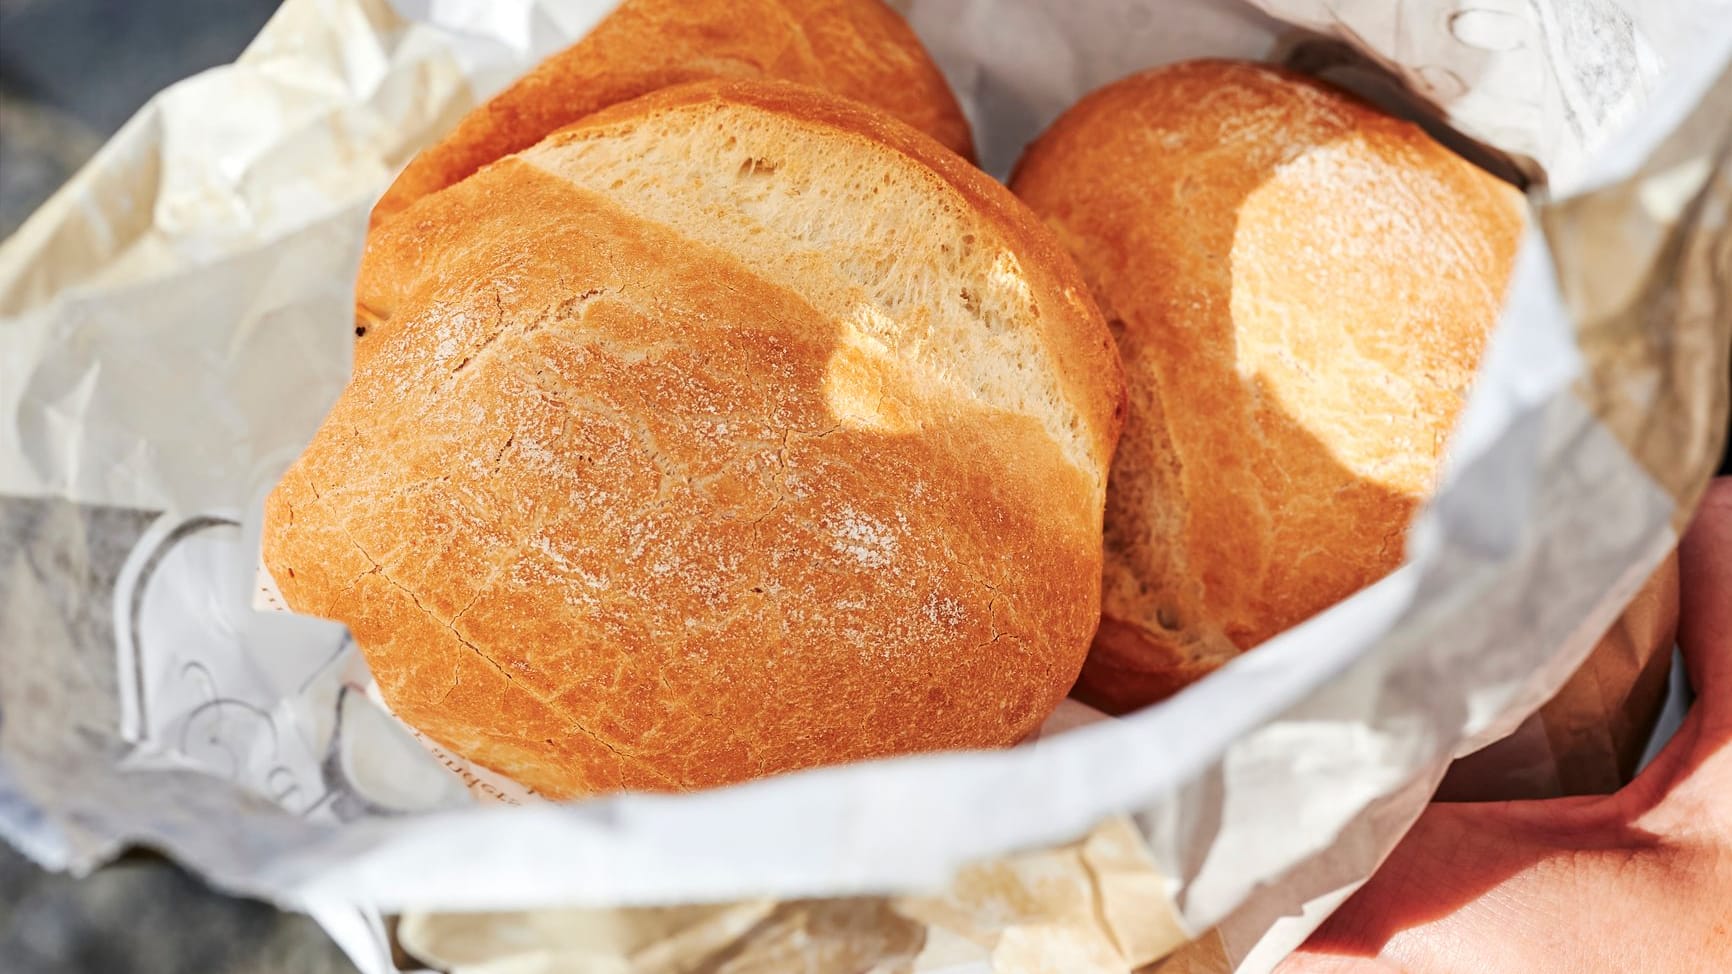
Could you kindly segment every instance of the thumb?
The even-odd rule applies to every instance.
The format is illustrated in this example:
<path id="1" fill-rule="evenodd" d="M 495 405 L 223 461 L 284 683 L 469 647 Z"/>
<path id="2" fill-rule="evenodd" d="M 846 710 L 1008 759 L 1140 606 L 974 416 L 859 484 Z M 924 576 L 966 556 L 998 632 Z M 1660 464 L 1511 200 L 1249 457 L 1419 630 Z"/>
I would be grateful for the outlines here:
<path id="1" fill-rule="evenodd" d="M 1680 548 L 1680 643 L 1700 699 L 1666 752 L 1634 782 L 1614 796 L 1430 806 L 1380 870 L 1280 968 L 1281 974 L 1379 974 L 1392 968 L 1408 972 L 1590 969 L 1597 947 L 1588 931 L 1614 929 L 1637 918 L 1620 915 L 1619 897 L 1581 895 L 1619 893 L 1635 902 L 1661 902 L 1675 878 L 1644 836 L 1670 834 L 1725 813 L 1717 811 L 1732 789 L 1732 655 L 1732 478 L 1712 484 Z M 1574 917 L 1579 938 L 1558 940 L 1571 926 Z"/>

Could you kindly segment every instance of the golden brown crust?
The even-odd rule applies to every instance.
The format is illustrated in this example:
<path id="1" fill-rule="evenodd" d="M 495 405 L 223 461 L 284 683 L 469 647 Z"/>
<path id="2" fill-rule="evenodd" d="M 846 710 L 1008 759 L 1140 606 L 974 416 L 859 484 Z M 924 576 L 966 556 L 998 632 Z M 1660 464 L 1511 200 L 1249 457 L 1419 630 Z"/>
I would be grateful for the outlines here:
<path id="1" fill-rule="evenodd" d="M 945 80 L 906 23 L 879 0 L 627 0 L 578 43 L 547 60 L 469 115 L 448 135 L 413 158 L 373 209 L 375 226 L 423 196 L 457 182 L 491 162 L 531 146 L 550 133 L 600 109 L 664 87 L 710 78 L 773 78 L 804 83 L 873 105 L 924 131 L 954 151 L 972 159 L 973 147 L 968 126 Z"/>
<path id="2" fill-rule="evenodd" d="M 824 763 L 931 749 L 1009 745 L 1034 729 L 1072 684 L 1099 616 L 1100 516 L 1122 385 L 1104 325 L 1068 259 L 1008 192 L 901 123 L 797 85 L 733 82 L 670 90 L 599 114 L 418 203 L 375 233 L 374 276 L 397 281 L 391 314 L 319 433 L 266 503 L 265 562 L 292 608 L 348 622 L 393 710 L 446 746 L 554 796 L 697 787 Z M 978 317 L 930 313 L 944 302 L 894 298 L 915 285 L 942 296 L 971 290 Z M 947 257 L 957 225 L 976 240 L 968 261 Z M 1060 390 L 1051 398 L 1023 397 L 1023 388 Z M 962 381 L 1002 374 L 1021 384 Z M 1057 433 L 1075 424 L 1074 449 Z M 814 213 L 844 222 L 812 227 Z"/>
<path id="3" fill-rule="evenodd" d="M 1506 288 L 1524 219 L 1518 193 L 1443 149 L 1418 129 L 1320 83 L 1261 65 L 1201 60 L 1145 72 L 1094 92 L 1064 114 L 1025 154 L 1011 184 L 1072 250 L 1115 332 L 1129 381 L 1130 414 L 1113 468 L 1106 519 L 1105 619 L 1078 694 L 1115 712 L 1150 703 L 1377 579 L 1401 562 L 1405 525 L 1426 497 Z"/>
<path id="4" fill-rule="evenodd" d="M 755 106 L 780 115 L 858 135 L 892 148 L 935 176 L 1003 239 L 1009 250 L 1023 258 L 1020 272 L 1042 299 L 1035 304 L 1049 306 L 1056 313 L 1036 314 L 1035 324 L 1045 352 L 1054 362 L 1068 398 L 1083 409 L 1082 428 L 1092 433 L 1091 453 L 1103 466 L 1109 463 L 1124 423 L 1126 389 L 1118 352 L 1075 262 L 1051 232 L 1005 186 L 912 127 L 865 105 L 831 97 L 798 84 L 721 81 L 667 88 L 619 108 L 617 113 L 600 112 L 585 129 L 603 129 L 617 117 L 637 117 L 689 105 L 730 103 Z"/>
<path id="5" fill-rule="evenodd" d="M 871 108 L 798 85 L 775 82 L 717 80 L 674 86 L 595 113 L 545 141 L 557 145 L 616 124 L 687 106 L 729 103 L 755 106 L 787 117 L 861 136 L 894 149 L 960 196 L 975 218 L 987 221 L 1016 254 L 1028 256 L 1021 269 L 1056 313 L 1036 315 L 1036 326 L 1046 353 L 1053 358 L 1068 398 L 1086 411 L 1081 429 L 1091 436 L 1091 451 L 1100 463 L 1107 464 L 1125 421 L 1125 385 L 1117 351 L 1104 327 L 1078 327 L 1076 321 L 1100 319 L 1086 283 L 1063 246 L 1006 187 L 911 127 Z M 355 360 L 358 369 L 397 329 L 395 310 L 405 295 L 450 275 L 441 265 L 422 258 L 473 235 L 465 224 L 473 218 L 449 219 L 445 208 L 412 207 L 404 217 L 405 225 L 371 235 L 358 277 L 358 303 L 375 309 L 367 335 L 357 342 Z"/>

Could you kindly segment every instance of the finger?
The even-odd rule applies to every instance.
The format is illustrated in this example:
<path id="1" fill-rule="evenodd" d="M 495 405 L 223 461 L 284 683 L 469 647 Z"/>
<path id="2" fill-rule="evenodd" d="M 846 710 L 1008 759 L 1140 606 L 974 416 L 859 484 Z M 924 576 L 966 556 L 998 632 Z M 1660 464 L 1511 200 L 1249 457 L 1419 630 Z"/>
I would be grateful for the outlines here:
<path id="1" fill-rule="evenodd" d="M 1345 903 L 1281 969 L 1281 974 L 1371 974 L 1392 966 L 1407 972 L 1477 970 L 1609 969 L 1587 965 L 1598 949 L 1589 935 L 1559 941 L 1567 917 L 1586 918 L 1589 908 L 1605 907 L 1605 915 L 1579 925 L 1583 932 L 1611 929 L 1640 917 L 1620 916 L 1616 898 L 1580 895 L 1597 875 L 1607 888 L 1629 892 L 1640 879 L 1661 893 L 1677 885 L 1667 844 L 1656 837 L 1695 827 L 1732 793 L 1732 641 L 1732 478 L 1713 483 L 1680 547 L 1680 644 L 1701 699 L 1665 753 L 1630 787 L 1613 796 L 1587 796 L 1542 801 L 1431 806 L 1369 883 Z M 1660 910 L 1670 921 L 1678 910 Z M 1692 901 L 1681 895 L 1679 909 Z"/>
<path id="2" fill-rule="evenodd" d="M 1323 924 L 1277 974 L 1370 974 L 1387 970 L 1416 974 L 1471 971 L 1481 974 L 1590 969 L 1561 954 L 1542 932 L 1572 908 L 1561 905 L 1569 897 L 1570 863 L 1580 857 L 1548 821 L 1538 828 L 1509 812 L 1519 806 L 1543 806 L 1548 802 L 1435 804 L 1428 808 L 1378 871 Z"/>

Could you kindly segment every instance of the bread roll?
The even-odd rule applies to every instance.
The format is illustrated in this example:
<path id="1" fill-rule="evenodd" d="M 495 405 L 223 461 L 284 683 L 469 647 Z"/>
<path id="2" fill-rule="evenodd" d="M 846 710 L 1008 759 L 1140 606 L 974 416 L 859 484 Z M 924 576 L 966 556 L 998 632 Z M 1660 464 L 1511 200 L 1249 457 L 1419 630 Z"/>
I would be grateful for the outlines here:
<path id="1" fill-rule="evenodd" d="M 1095 91 L 1059 118 L 1022 158 L 1011 186 L 1058 234 L 1076 258 L 1114 332 L 1127 374 L 1131 409 L 1112 473 L 1105 529 L 1104 620 L 1078 690 L 1083 699 L 1117 713 L 1160 699 L 1234 656 L 1344 598 L 1399 565 L 1408 521 L 1433 488 L 1444 448 L 1501 305 L 1523 224 L 1523 202 L 1515 190 L 1453 155 L 1419 130 L 1323 84 L 1260 65 L 1201 60 L 1145 72 Z"/>
<path id="2" fill-rule="evenodd" d="M 495 160 L 531 146 L 553 131 L 605 107 L 671 85 L 708 78 L 774 78 L 804 83 L 873 105 L 922 130 L 965 157 L 973 157 L 970 131 L 949 87 L 908 25 L 880 0 L 626 0 L 580 42 L 549 59 L 462 120 L 453 131 L 413 159 L 374 208 L 375 226 L 425 195 L 455 183 Z"/>
<path id="3" fill-rule="evenodd" d="M 807 766 L 922 750 L 1008 745 L 1034 730 L 1072 685 L 1099 617 L 1100 513 L 1122 406 L 1122 379 L 1108 333 L 1073 265 L 1034 217 L 1001 186 L 913 128 L 852 102 L 796 85 L 711 81 L 665 90 L 609 109 L 418 203 L 376 232 L 378 269 L 403 285 L 389 328 L 266 505 L 265 562 L 292 608 L 348 623 L 393 710 L 443 745 L 557 798 L 623 789 L 692 789 Z"/>

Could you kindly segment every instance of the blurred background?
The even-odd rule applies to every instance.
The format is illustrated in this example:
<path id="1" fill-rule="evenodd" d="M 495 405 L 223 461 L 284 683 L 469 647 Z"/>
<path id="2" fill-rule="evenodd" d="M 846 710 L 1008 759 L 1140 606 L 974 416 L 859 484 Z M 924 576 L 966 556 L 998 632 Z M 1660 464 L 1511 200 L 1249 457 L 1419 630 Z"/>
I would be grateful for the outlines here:
<path id="1" fill-rule="evenodd" d="M 0 239 L 10 234 L 155 92 L 188 75 L 232 60 L 273 13 L 278 0 L 0 0 Z M 263 904 L 223 897 L 159 858 L 136 853 L 83 880 L 45 874 L 0 841 L 0 973 L 87 972 L 102 974 L 321 974 L 354 970 L 309 919 L 280 913 Z"/>
<path id="2" fill-rule="evenodd" d="M 0 0 L 0 209 L 0 237 L 8 235 L 155 92 L 188 75 L 233 60 L 277 8 L 279 0 Z"/>

